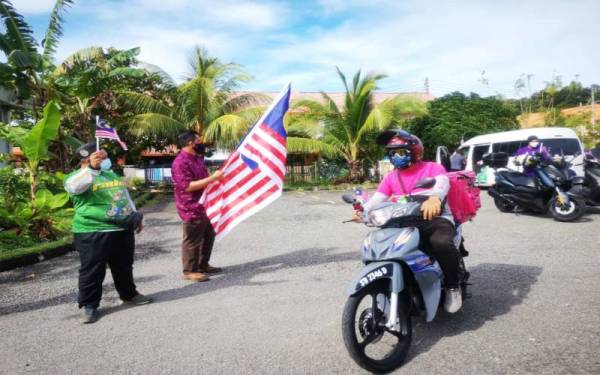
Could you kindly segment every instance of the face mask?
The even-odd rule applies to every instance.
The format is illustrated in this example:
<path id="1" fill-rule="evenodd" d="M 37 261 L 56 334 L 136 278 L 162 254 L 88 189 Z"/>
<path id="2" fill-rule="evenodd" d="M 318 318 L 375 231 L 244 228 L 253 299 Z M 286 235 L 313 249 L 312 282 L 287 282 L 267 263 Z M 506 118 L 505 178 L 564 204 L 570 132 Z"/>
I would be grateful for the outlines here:
<path id="1" fill-rule="evenodd" d="M 200 155 L 204 155 L 205 154 L 206 146 L 203 144 L 194 144 L 193 148 L 196 153 Z"/>
<path id="2" fill-rule="evenodd" d="M 405 168 L 409 166 L 411 162 L 411 158 L 409 153 L 403 153 L 402 155 L 399 153 L 392 153 L 390 156 L 390 160 L 393 166 L 397 168 Z"/>
<path id="3" fill-rule="evenodd" d="M 539 146 L 539 142 L 531 142 L 530 141 L 529 146 L 533 148 L 537 148 Z"/>
<path id="4" fill-rule="evenodd" d="M 100 169 L 103 171 L 109 171 L 111 168 L 112 167 L 112 163 L 110 159 L 108 158 L 107 158 L 103 160 L 100 165 Z"/>

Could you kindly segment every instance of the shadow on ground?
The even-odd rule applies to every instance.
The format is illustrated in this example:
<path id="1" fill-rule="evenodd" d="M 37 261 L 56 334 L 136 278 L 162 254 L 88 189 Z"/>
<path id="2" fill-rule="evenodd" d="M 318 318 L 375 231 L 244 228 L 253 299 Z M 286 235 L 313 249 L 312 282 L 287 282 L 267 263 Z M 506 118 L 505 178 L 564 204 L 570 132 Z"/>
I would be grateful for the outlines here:
<path id="1" fill-rule="evenodd" d="M 254 285 L 265 285 L 277 283 L 284 281 L 252 281 L 251 279 L 258 275 L 271 273 L 284 269 L 319 265 L 350 260 L 357 261 L 357 252 L 332 253 L 332 248 L 324 249 L 312 248 L 300 250 L 285 254 L 257 260 L 224 268 L 224 273 L 211 278 L 210 282 L 202 283 L 191 283 L 183 287 L 173 288 L 149 295 L 158 303 L 162 303 L 207 293 L 224 288 L 241 285 L 245 286 Z M 23 303 L 18 305 L 0 306 L 0 316 L 15 313 L 35 310 L 67 303 L 75 303 L 78 293 L 74 290 L 67 293 L 47 299 Z M 124 309 L 128 307 L 119 305 L 99 309 L 104 316 Z M 135 278 L 136 285 L 162 278 L 162 274 L 154 276 Z M 61 274 L 72 274 L 77 272 L 78 262 L 58 272 Z M 103 288 L 113 289 L 115 285 L 111 284 Z M 56 273 L 52 272 L 52 277 L 56 277 Z M 52 264 L 47 266 L 52 268 Z"/>
<path id="2" fill-rule="evenodd" d="M 510 312 L 512 308 L 521 304 L 527 297 L 532 287 L 537 281 L 542 272 L 541 267 L 507 264 L 483 263 L 469 269 L 472 284 L 469 290 L 473 297 L 466 300 L 462 309 L 454 315 L 449 314 L 440 309 L 435 319 L 430 323 L 423 323 L 419 319 L 414 331 L 413 342 L 407 362 L 431 349 L 441 338 L 462 334 L 467 331 L 473 331 L 480 328 L 488 322 Z"/>
<path id="3" fill-rule="evenodd" d="M 232 266 L 225 267 L 223 274 L 212 277 L 210 281 L 205 283 L 191 283 L 185 286 L 166 290 L 149 295 L 158 303 L 162 303 L 191 297 L 234 286 L 260 286 L 285 282 L 283 281 L 253 281 L 252 279 L 259 275 L 275 272 L 286 269 L 321 265 L 346 261 L 358 261 L 356 251 L 341 253 L 333 253 L 334 248 L 323 249 L 319 248 L 311 248 L 299 250 L 293 252 Z M 101 310 L 104 316 L 121 310 L 122 306 L 114 306 Z"/>

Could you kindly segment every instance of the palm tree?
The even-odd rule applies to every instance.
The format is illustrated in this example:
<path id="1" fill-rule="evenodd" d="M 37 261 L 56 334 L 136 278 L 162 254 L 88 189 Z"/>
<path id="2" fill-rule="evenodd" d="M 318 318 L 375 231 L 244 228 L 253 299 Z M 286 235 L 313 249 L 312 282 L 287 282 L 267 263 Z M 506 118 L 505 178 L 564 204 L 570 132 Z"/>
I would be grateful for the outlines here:
<path id="1" fill-rule="evenodd" d="M 317 121 L 323 124 L 320 140 L 334 148 L 337 153 L 345 159 L 350 173 L 350 179 L 355 180 L 361 177 L 362 160 L 367 159 L 375 162 L 381 155 L 380 149 L 374 146 L 374 135 L 379 132 L 388 128 L 402 125 L 407 116 L 414 116 L 426 113 L 426 104 L 412 97 L 398 95 L 375 105 L 373 99 L 374 93 L 377 88 L 377 82 L 386 76 L 379 74 L 371 74 L 361 77 L 360 69 L 355 75 L 350 85 L 342 72 L 336 67 L 339 76 L 345 88 L 345 94 L 343 107 L 339 108 L 335 101 L 326 93 L 322 92 L 322 101 L 308 100 L 301 100 L 292 105 L 299 112 L 297 120 L 298 125 L 309 126 Z"/>
<path id="2" fill-rule="evenodd" d="M 134 135 L 166 139 L 174 142 L 178 134 L 184 130 L 193 130 L 199 133 L 204 140 L 211 142 L 222 148 L 233 148 L 246 133 L 260 115 L 267 98 L 259 94 L 245 93 L 236 93 L 235 90 L 243 83 L 249 81 L 251 77 L 241 70 L 240 66 L 232 63 L 222 63 L 216 58 L 209 56 L 204 48 L 196 47 L 190 61 L 190 70 L 183 83 L 172 91 L 172 95 L 165 98 L 157 98 L 150 95 L 130 92 L 121 94 L 120 97 L 124 104 L 135 113 L 130 123 L 130 130 Z"/>

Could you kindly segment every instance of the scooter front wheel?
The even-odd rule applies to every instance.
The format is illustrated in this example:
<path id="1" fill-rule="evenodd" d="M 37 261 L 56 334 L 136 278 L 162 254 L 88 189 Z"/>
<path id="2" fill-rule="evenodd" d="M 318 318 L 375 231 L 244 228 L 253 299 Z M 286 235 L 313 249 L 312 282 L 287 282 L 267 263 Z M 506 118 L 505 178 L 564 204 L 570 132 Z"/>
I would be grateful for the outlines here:
<path id="1" fill-rule="evenodd" d="M 568 204 L 561 204 L 559 201 L 557 196 L 554 196 L 550 201 L 548 206 L 551 214 L 554 219 L 561 222 L 568 222 L 575 221 L 582 217 L 585 212 L 585 202 L 579 198 L 575 198 L 571 197 Z"/>
<path id="2" fill-rule="evenodd" d="M 349 297 L 344 308 L 342 323 L 342 333 L 345 345 L 351 357 L 358 365 L 367 370 L 376 373 L 389 372 L 402 365 L 407 355 L 412 339 L 412 324 L 408 307 L 408 299 L 401 293 L 398 303 L 398 315 L 399 319 L 398 330 L 392 330 L 385 326 L 390 313 L 390 300 L 389 281 L 381 280 L 359 291 L 356 295 Z"/>

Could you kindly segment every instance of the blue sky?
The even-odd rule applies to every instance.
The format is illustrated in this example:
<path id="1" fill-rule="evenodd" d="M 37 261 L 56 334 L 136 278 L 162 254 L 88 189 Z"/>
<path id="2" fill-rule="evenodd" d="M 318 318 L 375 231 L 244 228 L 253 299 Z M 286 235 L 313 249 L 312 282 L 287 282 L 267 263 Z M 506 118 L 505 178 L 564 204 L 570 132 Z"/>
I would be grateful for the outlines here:
<path id="1" fill-rule="evenodd" d="M 532 92 L 557 75 L 566 83 L 577 77 L 583 84 L 600 83 L 600 28 L 598 24 L 600 1 L 594 0 L 509 0 L 505 1 L 352 0 L 260 1 L 224 0 L 78 0 L 65 18 L 65 34 L 57 53 L 59 60 L 76 50 L 90 45 L 111 46 L 122 48 L 141 47 L 140 59 L 160 66 L 176 80 L 181 80 L 187 68 L 187 59 L 194 45 L 201 45 L 223 61 L 240 63 L 255 79 L 244 88 L 254 90 L 278 90 L 289 80 L 295 89 L 305 91 L 343 91 L 335 70 L 336 65 L 349 75 L 359 69 L 384 73 L 389 76 L 380 83 L 381 90 L 387 92 L 424 91 L 426 76 L 432 93 L 438 96 L 452 91 L 477 92 L 483 95 L 500 94 L 515 97 L 514 82 L 523 74 L 532 74 Z M 54 0 L 13 0 L 14 5 L 34 28 L 38 41 L 42 38 Z"/>

